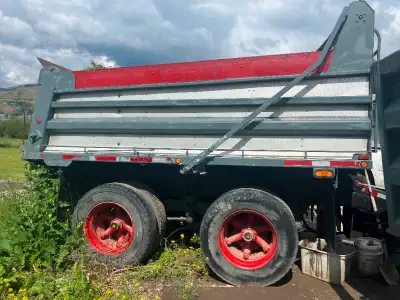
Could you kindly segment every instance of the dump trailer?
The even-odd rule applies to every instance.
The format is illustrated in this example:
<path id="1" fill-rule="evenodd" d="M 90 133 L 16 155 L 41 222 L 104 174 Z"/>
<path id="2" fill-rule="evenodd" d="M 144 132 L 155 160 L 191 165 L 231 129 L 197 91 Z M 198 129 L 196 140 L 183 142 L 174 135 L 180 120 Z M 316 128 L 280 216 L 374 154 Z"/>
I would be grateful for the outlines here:
<path id="1" fill-rule="evenodd" d="M 373 183 L 373 165 L 371 157 L 380 144 L 385 182 L 386 232 L 395 242 L 400 234 L 400 112 L 399 91 L 400 53 L 393 54 L 390 63 L 380 63 L 380 34 L 374 27 L 374 12 L 365 1 L 354 1 L 344 8 L 330 34 L 317 51 L 291 54 L 261 56 L 92 70 L 70 71 L 55 65 L 47 65 L 40 71 L 35 109 L 29 136 L 24 153 L 25 160 L 59 168 L 61 182 L 59 198 L 70 203 L 73 209 L 72 222 L 74 226 L 82 222 L 88 248 L 100 259 L 112 262 L 134 264 L 143 263 L 150 258 L 165 235 L 167 221 L 179 221 L 200 229 L 200 243 L 209 267 L 224 280 L 235 285 L 270 285 L 282 278 L 290 269 L 297 256 L 300 230 L 311 226 L 304 217 L 311 208 L 317 207 L 316 233 L 328 241 L 330 251 L 335 251 L 336 237 L 339 230 L 349 235 L 369 213 L 353 203 L 362 192 L 355 187 L 354 182 L 362 184 L 368 176 Z"/>

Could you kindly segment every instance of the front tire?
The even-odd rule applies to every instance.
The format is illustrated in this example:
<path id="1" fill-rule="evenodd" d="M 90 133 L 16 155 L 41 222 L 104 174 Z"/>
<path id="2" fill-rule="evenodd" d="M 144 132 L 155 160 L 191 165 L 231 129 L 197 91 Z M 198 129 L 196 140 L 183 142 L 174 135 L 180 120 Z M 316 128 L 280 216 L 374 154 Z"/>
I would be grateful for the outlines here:
<path id="1" fill-rule="evenodd" d="M 148 197 L 143 197 L 139 191 L 135 191 L 135 189 L 118 183 L 109 183 L 97 187 L 91 190 L 80 199 L 72 215 L 72 226 L 75 227 L 82 222 L 83 224 L 83 232 L 86 238 L 89 254 L 99 260 L 109 264 L 118 266 L 129 265 L 135 265 L 144 262 L 153 254 L 154 246 L 159 237 L 157 222 L 157 217 L 153 204 Z"/>
<path id="2" fill-rule="evenodd" d="M 209 208 L 202 221 L 200 232 L 201 246 L 209 266 L 219 277 L 231 284 L 239 286 L 249 285 L 264 286 L 270 285 L 284 277 L 291 267 L 295 260 L 298 247 L 298 234 L 294 217 L 289 207 L 279 198 L 261 190 L 248 188 L 243 188 L 230 191 L 218 198 Z"/>

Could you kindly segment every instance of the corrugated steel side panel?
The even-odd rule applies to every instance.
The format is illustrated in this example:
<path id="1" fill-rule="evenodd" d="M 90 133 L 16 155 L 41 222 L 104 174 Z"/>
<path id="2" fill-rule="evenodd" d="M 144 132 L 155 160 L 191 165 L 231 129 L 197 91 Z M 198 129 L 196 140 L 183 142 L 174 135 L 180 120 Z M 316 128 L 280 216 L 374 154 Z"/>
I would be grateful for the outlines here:
<path id="1" fill-rule="evenodd" d="M 158 89 L 107 91 L 90 92 L 59 95 L 55 103 L 72 103 L 99 102 L 98 107 L 73 107 L 55 108 L 53 121 L 49 121 L 49 128 L 53 128 L 47 150 L 58 151 L 64 146 L 76 147 L 80 149 L 94 147 L 93 152 L 102 149 L 124 151 L 124 148 L 147 149 L 160 153 L 204 150 L 214 143 L 224 133 L 216 130 L 217 125 L 224 120 L 239 121 L 250 114 L 258 106 L 250 105 L 239 105 L 229 106 L 230 102 L 239 99 L 268 99 L 288 83 L 286 80 L 275 82 L 228 83 L 213 86 L 173 87 Z M 369 140 L 367 136 L 344 136 L 343 132 L 337 135 L 323 131 L 313 135 L 311 131 L 318 131 L 319 127 L 311 126 L 312 121 L 324 121 L 334 124 L 342 121 L 368 123 L 369 117 L 369 103 L 347 105 L 340 97 L 358 97 L 369 96 L 369 78 L 362 76 L 307 80 L 284 95 L 290 99 L 304 99 L 313 97 L 328 100 L 323 105 L 293 104 L 271 107 L 259 115 L 257 122 L 264 122 L 273 119 L 278 122 L 293 123 L 293 130 L 271 131 L 271 136 L 260 131 L 247 131 L 227 141 L 216 150 L 226 155 L 239 155 L 260 156 L 264 155 L 287 156 L 283 151 L 302 152 L 315 152 L 322 156 L 332 153 L 347 152 L 349 157 L 355 152 L 367 151 Z M 128 106 L 102 107 L 102 103 L 109 103 L 113 101 L 124 103 L 164 101 L 164 103 L 186 101 L 188 106 Z M 184 134 L 175 132 L 170 124 L 182 121 L 183 128 L 189 117 L 192 124 L 201 123 L 198 131 L 194 130 Z M 121 133 L 115 132 L 119 125 L 107 127 L 105 119 L 109 125 L 114 120 L 127 120 L 120 128 Z M 157 130 L 153 125 L 151 131 L 142 124 L 150 122 L 160 123 Z M 143 130 L 143 135 L 136 132 L 136 121 Z M 191 101 L 203 101 L 202 106 L 190 105 Z M 303 122 L 301 129 L 296 130 L 296 123 L 299 119 Z M 226 101 L 228 105 L 212 105 L 216 101 Z M 305 124 L 306 120 L 310 121 L 309 134 Z M 122 130 L 128 131 L 131 125 L 131 133 L 122 134 Z M 99 124 L 89 126 L 90 120 Z M 357 125 L 348 128 L 354 131 Z M 207 99 L 213 99 L 208 106 Z M 209 127 L 203 124 L 207 122 L 211 123 Z"/>

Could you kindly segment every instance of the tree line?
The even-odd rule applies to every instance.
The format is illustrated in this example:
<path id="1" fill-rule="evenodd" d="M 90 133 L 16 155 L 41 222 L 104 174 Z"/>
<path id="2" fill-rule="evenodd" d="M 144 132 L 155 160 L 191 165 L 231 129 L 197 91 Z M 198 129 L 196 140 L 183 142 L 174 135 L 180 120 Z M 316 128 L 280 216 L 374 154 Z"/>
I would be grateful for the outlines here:
<path id="1" fill-rule="evenodd" d="M 18 117 L 14 117 L 9 119 L 4 120 L 0 120 L 0 138 L 9 138 L 22 139 L 26 138 L 29 133 L 30 125 L 31 124 L 30 120 L 26 120 L 25 129 L 25 133 L 24 130 L 24 122 L 23 118 Z"/>

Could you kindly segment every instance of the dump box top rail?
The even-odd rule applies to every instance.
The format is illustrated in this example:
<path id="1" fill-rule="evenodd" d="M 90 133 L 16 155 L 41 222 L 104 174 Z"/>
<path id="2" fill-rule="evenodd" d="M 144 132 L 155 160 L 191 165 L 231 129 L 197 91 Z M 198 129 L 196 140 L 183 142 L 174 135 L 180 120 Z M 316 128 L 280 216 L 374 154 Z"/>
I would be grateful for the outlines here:
<path id="1" fill-rule="evenodd" d="M 298 167 L 372 168 L 369 156 L 376 121 L 372 99 L 374 86 L 370 71 L 374 55 L 374 11 L 363 1 L 356 1 L 345 7 L 332 32 L 320 51 L 291 54 L 225 59 L 196 62 L 80 71 L 69 71 L 47 66 L 40 71 L 35 112 L 24 155 L 25 160 L 42 160 L 51 166 L 67 166 L 74 161 L 95 161 L 180 164 L 184 173 L 197 168 L 199 164 Z"/>

